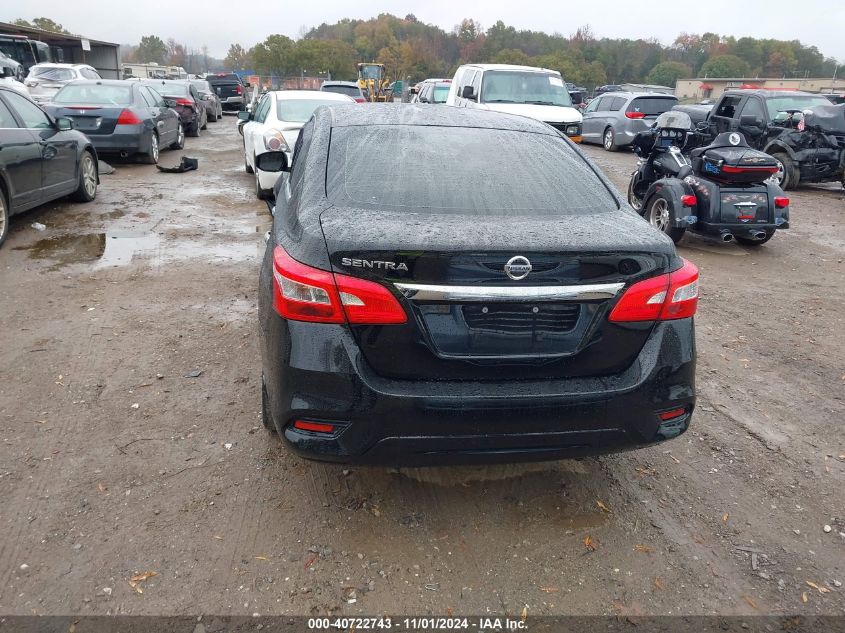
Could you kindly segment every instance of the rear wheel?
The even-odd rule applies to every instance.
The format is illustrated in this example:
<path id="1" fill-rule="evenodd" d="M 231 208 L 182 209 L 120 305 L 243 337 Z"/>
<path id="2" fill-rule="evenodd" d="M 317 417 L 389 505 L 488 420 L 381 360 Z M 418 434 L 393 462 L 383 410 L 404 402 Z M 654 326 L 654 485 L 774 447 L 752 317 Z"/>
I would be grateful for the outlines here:
<path id="1" fill-rule="evenodd" d="M 150 143 L 150 148 L 149 152 L 143 155 L 143 162 L 150 164 L 157 164 L 159 157 L 159 146 L 158 137 L 157 133 L 153 132 Z"/>
<path id="2" fill-rule="evenodd" d="M 89 202 L 95 199 L 97 190 L 97 169 L 93 155 L 89 151 L 85 151 L 82 156 L 80 162 L 78 178 L 78 188 L 71 196 L 73 200 L 81 202 Z"/>
<path id="3" fill-rule="evenodd" d="M 686 230 L 685 228 L 677 228 L 672 226 L 672 221 L 674 216 L 671 199 L 661 192 L 652 198 L 648 205 L 646 212 L 645 217 L 653 227 L 667 235 L 677 244 L 683 236 Z"/>
<path id="4" fill-rule="evenodd" d="M 259 176 L 258 170 L 254 170 L 255 176 L 255 188 L 257 197 L 261 200 L 266 200 L 270 198 L 270 191 L 268 190 L 262 189 L 260 181 Z"/>
<path id="5" fill-rule="evenodd" d="M 762 239 L 756 240 L 748 238 L 743 237 L 735 236 L 736 241 L 743 246 L 756 247 L 764 244 L 772 238 L 775 232 L 774 230 L 766 232 L 766 236 Z"/>
<path id="6" fill-rule="evenodd" d="M 9 215 L 9 211 L 4 192 L 0 187 L 0 247 L 7 237 L 9 232 L 10 220 Z"/>
<path id="7" fill-rule="evenodd" d="M 216 107 L 214 113 L 208 115 L 208 120 L 211 122 L 216 122 L 218 121 L 218 117 Z"/>
<path id="8" fill-rule="evenodd" d="M 615 151 L 617 147 L 615 143 L 615 135 L 612 128 L 607 128 L 604 133 L 603 138 L 603 147 L 606 151 L 611 152 Z"/>
<path id="9" fill-rule="evenodd" d="M 206 111 L 205 118 L 201 127 L 203 130 L 207 129 L 208 119 L 207 113 Z"/>
<path id="10" fill-rule="evenodd" d="M 185 136 L 184 128 L 181 123 L 182 122 L 178 123 L 176 141 L 169 147 L 174 150 L 179 150 L 184 148 Z"/>
<path id="11" fill-rule="evenodd" d="M 791 157 L 785 153 L 775 153 L 771 155 L 778 162 L 778 171 L 775 176 L 775 180 L 783 190 L 788 190 L 796 188 L 800 180 L 800 173 Z"/>
<path id="12" fill-rule="evenodd" d="M 197 118 L 194 122 L 188 129 L 188 136 L 195 137 L 199 137 L 201 133 L 201 129 L 200 125 L 201 125 L 199 118 Z"/>
<path id="13" fill-rule="evenodd" d="M 627 198 L 629 203 L 637 212 L 642 213 L 643 207 L 643 202 L 640 198 L 636 196 L 633 190 L 633 176 L 628 185 Z"/>
<path id="14" fill-rule="evenodd" d="M 245 146 L 244 147 L 244 168 L 246 173 L 249 174 L 253 174 L 254 170 L 252 166 L 248 163 Z"/>

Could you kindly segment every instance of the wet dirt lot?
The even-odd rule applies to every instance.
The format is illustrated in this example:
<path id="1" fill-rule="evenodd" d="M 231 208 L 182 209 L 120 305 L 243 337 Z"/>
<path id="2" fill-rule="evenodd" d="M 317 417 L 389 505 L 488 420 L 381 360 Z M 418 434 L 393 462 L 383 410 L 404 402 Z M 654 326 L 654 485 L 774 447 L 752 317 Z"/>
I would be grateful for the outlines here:
<path id="1" fill-rule="evenodd" d="M 697 321 L 699 401 L 691 430 L 679 439 L 639 452 L 543 465 L 398 471 L 309 463 L 293 456 L 261 428 L 256 313 L 257 273 L 270 214 L 253 193 L 233 119 L 228 117 L 188 144 L 186 154 L 200 157 L 200 170 L 180 175 L 160 174 L 148 165 L 117 165 L 92 204 L 54 203 L 14 220 L 10 237 L 0 252 L 0 438 L 0 612 L 20 614 L 488 614 L 670 614 L 845 613 L 845 323 L 845 198 L 835 187 L 818 187 L 791 193 L 793 227 L 757 250 L 687 235 L 679 250 L 702 269 L 702 294 Z M 635 158 L 587 146 L 586 153 L 623 189 Z M 178 153 L 167 152 L 161 163 L 177 163 Z"/>

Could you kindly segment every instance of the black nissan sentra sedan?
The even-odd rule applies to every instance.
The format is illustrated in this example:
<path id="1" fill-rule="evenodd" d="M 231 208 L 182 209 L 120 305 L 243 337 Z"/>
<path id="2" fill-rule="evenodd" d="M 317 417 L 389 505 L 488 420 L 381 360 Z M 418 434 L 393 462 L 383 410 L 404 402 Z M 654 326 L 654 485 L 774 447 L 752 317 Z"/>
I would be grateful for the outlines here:
<path id="1" fill-rule="evenodd" d="M 694 405 L 694 317 L 698 294 L 698 270 L 676 254 L 672 241 L 646 224 L 568 140 L 550 126 L 525 118 L 474 110 L 387 105 L 320 107 L 299 135 L 289 173 L 283 173 L 259 283 L 264 423 L 304 457 L 323 460 L 401 465 L 543 460 L 624 450 L 672 438 L 687 430 Z M 284 157 L 267 153 L 261 169 L 287 169 Z"/>

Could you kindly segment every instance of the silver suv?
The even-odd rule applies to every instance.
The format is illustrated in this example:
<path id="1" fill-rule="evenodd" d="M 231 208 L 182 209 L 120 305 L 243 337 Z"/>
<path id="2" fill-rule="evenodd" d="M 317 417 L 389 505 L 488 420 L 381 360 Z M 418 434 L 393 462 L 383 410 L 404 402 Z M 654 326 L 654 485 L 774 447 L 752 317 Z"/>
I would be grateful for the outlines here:
<path id="1" fill-rule="evenodd" d="M 70 82 L 79 79 L 101 79 L 99 73 L 91 66 L 85 64 L 39 63 L 31 67 L 24 83 L 27 87 L 33 100 L 41 103 L 51 101 L 58 91 Z"/>
<path id="2" fill-rule="evenodd" d="M 659 93 L 635 92 L 613 92 L 604 94 L 593 99 L 583 112 L 582 142 L 600 144 L 608 151 L 614 151 L 619 148 L 630 146 L 637 133 L 648 128 L 660 114 L 671 109 L 678 101 L 675 96 Z"/>

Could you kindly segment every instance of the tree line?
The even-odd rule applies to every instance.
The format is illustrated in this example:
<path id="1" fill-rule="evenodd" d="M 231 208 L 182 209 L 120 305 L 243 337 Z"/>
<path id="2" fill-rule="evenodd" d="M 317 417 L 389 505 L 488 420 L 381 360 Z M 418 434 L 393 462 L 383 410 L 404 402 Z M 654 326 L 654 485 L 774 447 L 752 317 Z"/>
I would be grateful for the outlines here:
<path id="1" fill-rule="evenodd" d="M 277 33 L 249 48 L 237 43 L 231 45 L 224 62 L 227 69 L 250 69 L 262 74 L 289 76 L 330 72 L 335 79 L 355 79 L 357 61 L 378 61 L 386 64 L 390 77 L 411 77 L 414 81 L 429 77 L 450 77 L 459 64 L 470 62 L 508 63 L 541 66 L 558 70 L 567 80 L 589 88 L 608 83 L 648 83 L 674 86 L 676 79 L 701 76 L 716 77 L 759 77 L 832 76 L 839 64 L 834 58 L 826 57 L 815 47 L 797 41 L 725 36 L 713 33 L 696 34 L 682 33 L 668 46 L 655 39 L 600 38 L 586 25 L 569 35 L 517 29 L 500 21 L 485 29 L 475 20 L 466 17 L 449 32 L 437 26 L 423 23 L 411 14 L 401 18 L 388 13 L 368 20 L 343 19 L 333 24 L 324 23 L 307 31 L 296 41 Z"/>

